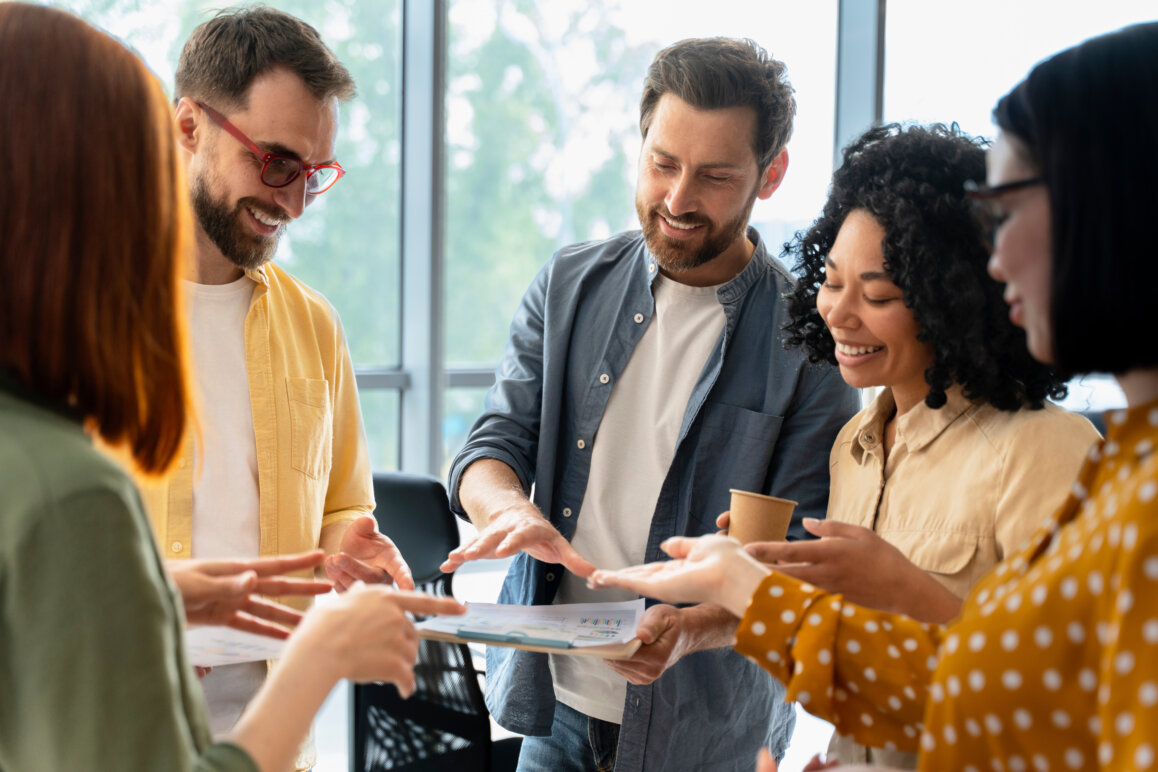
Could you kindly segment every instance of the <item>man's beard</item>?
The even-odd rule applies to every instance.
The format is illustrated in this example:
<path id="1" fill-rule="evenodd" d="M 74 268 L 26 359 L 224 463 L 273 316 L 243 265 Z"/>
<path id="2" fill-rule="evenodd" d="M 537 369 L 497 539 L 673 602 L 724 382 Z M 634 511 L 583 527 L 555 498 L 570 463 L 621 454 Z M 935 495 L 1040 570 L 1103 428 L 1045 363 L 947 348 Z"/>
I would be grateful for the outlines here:
<path id="1" fill-rule="evenodd" d="M 204 232 L 226 258 L 243 270 L 253 270 L 270 261 L 274 256 L 284 225 L 271 237 L 260 236 L 247 230 L 242 223 L 242 209 L 248 208 L 284 221 L 288 219 L 284 212 L 270 210 L 268 206 L 251 198 L 242 198 L 231 209 L 227 203 L 213 198 L 203 178 L 198 176 L 193 182 L 191 195 L 194 212 Z"/>
<path id="2" fill-rule="evenodd" d="M 657 205 L 645 210 L 643 203 L 637 197 L 636 206 L 646 245 L 661 269 L 668 273 L 675 273 L 692 270 L 713 260 L 729 248 L 739 237 L 746 237 L 747 224 L 756 195 L 755 190 L 746 205 L 736 217 L 721 226 L 717 226 L 711 219 L 695 213 L 678 217 L 672 216 L 665 206 Z M 677 223 L 705 226 L 703 235 L 696 239 L 685 242 L 673 239 L 664 234 L 658 221 L 660 216 Z"/>

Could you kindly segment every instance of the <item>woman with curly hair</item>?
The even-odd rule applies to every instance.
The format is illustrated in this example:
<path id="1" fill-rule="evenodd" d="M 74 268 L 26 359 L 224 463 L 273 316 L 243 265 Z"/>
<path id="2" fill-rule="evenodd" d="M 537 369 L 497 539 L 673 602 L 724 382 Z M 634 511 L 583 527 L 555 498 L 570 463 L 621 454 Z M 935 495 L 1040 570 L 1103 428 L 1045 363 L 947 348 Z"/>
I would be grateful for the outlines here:
<path id="1" fill-rule="evenodd" d="M 830 495 L 826 521 L 804 522 L 819 541 L 754 544 L 749 550 L 763 561 L 789 563 L 784 572 L 864 605 L 942 624 L 959 614 L 961 600 L 980 577 L 1024 542 L 1032 530 L 1059 506 L 1097 433 L 1089 422 L 1046 401 L 1066 393 L 1058 374 L 1028 354 L 1024 332 L 1010 321 L 1000 285 L 986 274 L 988 255 L 963 183 L 985 177 L 983 146 L 954 127 L 889 125 L 869 130 L 846 148 L 821 217 L 791 245 L 800 279 L 789 299 L 788 345 L 803 346 L 812 361 L 838 364 L 844 380 L 855 387 L 883 387 L 875 400 L 843 428 L 830 454 Z M 867 748 L 837 736 L 832 748 L 844 763 L 875 761 L 902 767 L 915 765 L 916 755 Z"/>

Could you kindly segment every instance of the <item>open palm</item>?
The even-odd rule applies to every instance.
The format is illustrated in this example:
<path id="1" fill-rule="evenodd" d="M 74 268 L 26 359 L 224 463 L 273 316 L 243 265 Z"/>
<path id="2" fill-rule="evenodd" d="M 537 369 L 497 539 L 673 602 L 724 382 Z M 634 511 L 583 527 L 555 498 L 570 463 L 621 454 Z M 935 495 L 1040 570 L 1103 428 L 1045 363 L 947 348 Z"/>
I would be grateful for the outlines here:
<path id="1" fill-rule="evenodd" d="M 745 604 L 755 586 L 748 588 L 749 578 L 755 578 L 755 585 L 769 571 L 746 553 L 738 541 L 722 535 L 714 534 L 696 538 L 676 537 L 665 541 L 661 548 L 674 559 L 613 570 L 598 570 L 592 576 L 590 582 L 594 588 L 616 587 L 629 590 L 645 596 L 673 603 L 715 603 L 735 612 L 726 601 L 728 597 L 741 594 L 748 589 L 748 595 L 744 597 Z"/>

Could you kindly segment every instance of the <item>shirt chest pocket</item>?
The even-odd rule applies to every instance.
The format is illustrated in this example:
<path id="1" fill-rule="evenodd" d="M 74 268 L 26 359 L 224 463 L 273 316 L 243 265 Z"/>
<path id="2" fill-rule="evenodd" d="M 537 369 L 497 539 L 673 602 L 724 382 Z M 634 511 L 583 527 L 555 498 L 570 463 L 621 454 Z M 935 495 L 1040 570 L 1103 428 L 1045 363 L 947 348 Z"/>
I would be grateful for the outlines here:
<path id="1" fill-rule="evenodd" d="M 292 467 L 313 479 L 321 479 L 328 475 L 332 461 L 333 420 L 328 381 L 322 379 L 286 378 L 288 397 L 290 428 L 290 450 Z"/>
<path id="2" fill-rule="evenodd" d="M 715 517 L 729 507 L 730 487 L 763 493 L 783 420 L 781 416 L 763 413 L 721 403 L 709 403 L 704 409 L 701 429 L 695 444 L 694 463 L 686 478 L 696 482 L 690 486 L 691 534 L 715 532 Z"/>
<path id="3" fill-rule="evenodd" d="M 979 540 L 978 535 L 961 532 L 949 532 L 929 530 L 881 531 L 880 536 L 901 551 L 914 565 L 933 575 L 948 589 L 963 598 L 977 577 L 977 568 L 974 564 L 980 559 Z"/>
<path id="4" fill-rule="evenodd" d="M 706 467 L 717 461 L 722 471 L 730 471 L 735 477 L 727 483 L 732 486 L 743 485 L 749 490 L 761 490 L 756 485 L 761 485 L 768 470 L 780 431 L 783 417 L 720 403 L 709 403 L 704 409 L 702 429 L 696 451 L 698 467 L 697 472 L 704 472 Z"/>

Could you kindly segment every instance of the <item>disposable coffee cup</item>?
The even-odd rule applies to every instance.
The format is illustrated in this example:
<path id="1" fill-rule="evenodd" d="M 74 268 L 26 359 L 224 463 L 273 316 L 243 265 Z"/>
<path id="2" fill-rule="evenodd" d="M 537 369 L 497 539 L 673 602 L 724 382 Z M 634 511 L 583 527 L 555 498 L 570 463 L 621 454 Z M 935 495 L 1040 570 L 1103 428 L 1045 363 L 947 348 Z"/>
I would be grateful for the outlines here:
<path id="1" fill-rule="evenodd" d="M 762 541 L 783 541 L 786 536 L 793 512 L 797 502 L 790 500 L 730 488 L 731 495 L 729 535 L 744 544 Z"/>

